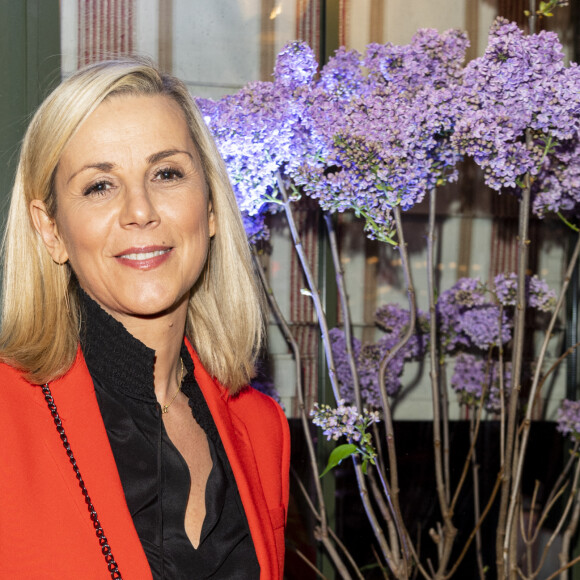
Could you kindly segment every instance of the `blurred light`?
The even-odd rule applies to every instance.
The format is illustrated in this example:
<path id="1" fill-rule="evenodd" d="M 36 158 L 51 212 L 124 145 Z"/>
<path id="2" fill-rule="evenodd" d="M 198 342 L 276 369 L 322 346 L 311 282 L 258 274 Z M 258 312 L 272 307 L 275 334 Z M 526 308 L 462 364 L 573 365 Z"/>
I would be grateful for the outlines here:
<path id="1" fill-rule="evenodd" d="M 281 4 L 277 4 L 272 10 L 270 14 L 270 20 L 272 20 L 274 19 L 282 13 L 282 8 Z"/>

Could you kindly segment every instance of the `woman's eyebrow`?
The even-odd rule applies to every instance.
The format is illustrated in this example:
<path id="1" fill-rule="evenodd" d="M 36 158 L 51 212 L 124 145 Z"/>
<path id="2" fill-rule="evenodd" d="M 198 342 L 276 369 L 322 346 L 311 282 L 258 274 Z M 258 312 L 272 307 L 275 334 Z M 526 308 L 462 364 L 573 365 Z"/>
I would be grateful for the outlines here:
<path id="1" fill-rule="evenodd" d="M 166 150 L 155 153 L 150 156 L 147 160 L 148 164 L 153 164 L 166 158 L 178 154 L 186 154 L 193 162 L 193 157 L 189 151 L 176 149 L 169 149 L 171 150 Z"/>
<path id="2" fill-rule="evenodd" d="M 102 162 L 98 163 L 93 163 L 85 165 L 71 175 L 69 179 L 67 180 L 67 184 L 71 182 L 74 178 L 82 172 L 89 169 L 96 169 L 100 171 L 107 172 L 112 171 L 115 166 L 113 163 L 107 162 Z"/>

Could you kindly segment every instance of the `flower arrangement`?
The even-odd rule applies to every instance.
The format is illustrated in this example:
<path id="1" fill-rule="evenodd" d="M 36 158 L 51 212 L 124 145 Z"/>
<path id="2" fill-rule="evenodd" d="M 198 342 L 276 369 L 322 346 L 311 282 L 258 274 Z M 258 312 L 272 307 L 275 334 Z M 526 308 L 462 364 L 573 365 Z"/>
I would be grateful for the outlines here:
<path id="1" fill-rule="evenodd" d="M 491 27 L 486 54 L 464 65 L 467 37 L 459 31 L 420 30 L 407 46 L 369 44 L 364 55 L 341 48 L 319 71 L 313 51 L 302 42 L 290 43 L 278 57 L 272 82 L 256 82 L 219 101 L 198 100 L 227 167 L 251 242 L 267 238 L 266 214 L 284 211 L 316 311 L 337 407 L 316 406 L 313 419 L 329 438 L 347 438 L 331 457 L 325 473 L 347 457 L 351 458 L 364 508 L 375 537 L 381 566 L 393 577 L 406 580 L 416 571 L 425 578 L 451 578 L 472 546 L 478 551 L 479 578 L 486 576 L 480 553 L 480 527 L 494 505 L 497 512 L 496 577 L 534 579 L 540 571 L 531 564 L 538 533 L 557 497 L 566 497 L 557 528 L 564 538 L 560 557 L 562 573 L 577 561 L 569 559 L 569 543 L 580 519 L 578 441 L 579 410 L 575 401 L 565 401 L 558 415 L 558 431 L 572 436 L 577 445 L 535 527 L 518 531 L 522 513 L 522 480 L 534 404 L 549 371 L 544 368 L 545 355 L 580 249 L 579 236 L 558 296 L 538 276 L 527 276 L 530 217 L 556 214 L 578 234 L 580 191 L 580 70 L 574 62 L 566 66 L 558 36 L 549 32 L 534 33 L 535 16 L 548 16 L 559 2 L 550 0 L 530 14 L 530 35 L 502 18 Z M 482 170 L 485 184 L 499 193 L 516 195 L 519 203 L 518 272 L 499 275 L 490 283 L 465 277 L 441 293 L 435 286 L 434 263 L 435 205 L 438 187 L 457 179 L 459 161 L 470 157 Z M 435 480 L 441 522 L 429 534 L 437 546 L 438 561 L 424 563 L 404 520 L 399 499 L 398 466 L 390 400 L 398 394 L 405 362 L 419 358 L 428 360 L 432 394 Z M 393 246 L 399 253 L 408 296 L 407 308 L 388 304 L 377 311 L 376 323 L 385 333 L 375 344 L 361 344 L 353 335 L 331 213 L 347 211 L 362 219 L 368 236 Z M 344 328 L 329 330 L 312 269 L 303 251 L 292 207 L 302 195 L 316 200 L 322 210 L 334 261 Z M 453 514 L 470 469 L 476 482 L 475 443 L 484 412 L 500 418 L 500 468 L 492 493 L 482 510 L 476 494 L 474 527 L 460 547 Z M 300 352 L 271 291 L 267 297 L 295 357 L 297 389 L 312 466 L 315 501 L 308 500 L 318 523 L 317 535 L 342 578 L 363 576 L 328 524 L 300 381 Z M 429 307 L 426 313 L 418 311 L 402 224 L 403 212 L 420 203 L 429 203 L 427 262 Z M 450 385 L 470 411 L 470 446 L 459 483 L 452 481 L 441 443 L 449 439 L 447 382 L 438 369 L 449 356 L 455 360 Z M 525 315 L 531 308 L 546 314 L 547 326 L 532 369 L 524 369 Z M 378 455 L 375 424 L 379 412 L 385 433 L 383 456 Z M 522 397 L 522 376 L 531 372 L 529 395 Z M 254 261 L 266 287 L 268 281 L 256 252 Z M 520 565 L 519 539 L 525 546 L 528 562 Z"/>

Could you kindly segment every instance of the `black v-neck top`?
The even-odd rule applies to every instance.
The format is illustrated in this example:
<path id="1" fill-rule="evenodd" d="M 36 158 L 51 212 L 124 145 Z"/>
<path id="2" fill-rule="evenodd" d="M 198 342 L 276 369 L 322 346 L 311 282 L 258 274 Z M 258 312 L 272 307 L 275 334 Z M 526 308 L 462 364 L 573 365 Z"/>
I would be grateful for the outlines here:
<path id="1" fill-rule="evenodd" d="M 190 473 L 186 462 L 169 438 L 163 424 L 161 410 L 154 393 L 153 375 L 155 352 L 142 344 L 86 294 L 80 290 L 82 311 L 81 348 L 94 384 L 98 403 L 123 487 L 128 507 L 155 580 L 200 579 L 254 580 L 259 578 L 260 570 L 245 514 L 229 462 L 211 414 L 193 374 L 193 363 L 186 346 L 182 345 L 181 354 L 186 371 L 181 391 L 188 397 L 193 416 L 206 434 L 213 464 L 207 483 L 205 495 L 206 512 L 198 548 L 194 548 L 185 532 L 184 519 L 190 491 Z"/>

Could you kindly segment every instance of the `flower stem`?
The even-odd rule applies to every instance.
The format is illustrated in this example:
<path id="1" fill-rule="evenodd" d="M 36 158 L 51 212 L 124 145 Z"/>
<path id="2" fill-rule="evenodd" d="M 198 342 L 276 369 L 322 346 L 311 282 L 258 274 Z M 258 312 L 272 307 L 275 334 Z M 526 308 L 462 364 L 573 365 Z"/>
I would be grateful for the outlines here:
<path id="1" fill-rule="evenodd" d="M 291 208 L 291 203 L 282 177 L 278 171 L 276 176 L 279 190 L 283 201 L 282 203 L 288 223 L 295 248 L 297 253 L 310 291 L 317 317 L 326 358 L 330 382 L 332 387 L 333 393 L 336 400 L 340 399 L 337 377 L 332 350 L 330 343 L 328 326 L 325 313 L 315 279 L 305 254 Z"/>
<path id="2" fill-rule="evenodd" d="M 535 400 L 541 377 L 543 362 L 547 352 L 548 344 L 550 339 L 560 311 L 563 305 L 568 286 L 580 254 L 580 235 L 577 241 L 565 275 L 558 299 L 548 326 L 544 338 L 538 357 L 528 401 L 525 418 L 523 424 L 519 454 L 512 490 L 510 509 L 508 516 L 506 528 L 506 534 L 508 534 L 514 518 L 514 507 L 516 495 L 519 493 L 519 488 L 523 472 L 523 467 L 530 431 Z"/>
<path id="3" fill-rule="evenodd" d="M 512 524 L 518 502 L 518 490 L 512 484 L 512 470 L 517 460 L 515 451 L 516 443 L 516 427 L 523 361 L 526 302 L 525 281 L 528 261 L 529 245 L 528 235 L 531 200 L 531 177 L 528 172 L 524 178 L 524 186 L 519 206 L 517 285 L 517 301 L 514 318 L 513 350 L 512 357 L 512 386 L 508 408 L 508 414 L 506 434 L 505 465 L 503 471 L 503 478 L 500 501 L 500 507 L 496 540 L 496 558 L 498 574 L 498 578 L 508 578 L 515 573 L 515 554 L 516 546 L 512 544 Z M 532 148 L 532 138 L 531 131 L 526 129 L 526 143 L 528 147 Z M 510 502 L 510 489 L 512 492 Z"/>
<path id="4" fill-rule="evenodd" d="M 363 406 L 357 367 L 353 349 L 352 324 L 348 298 L 342 265 L 339 256 L 337 238 L 331 215 L 324 211 L 323 217 L 326 225 L 334 268 L 340 303 L 342 314 L 348 359 L 351 373 L 355 397 L 355 402 L 358 412 L 362 413 Z"/>
<path id="5" fill-rule="evenodd" d="M 393 422 L 385 383 L 386 369 L 389 363 L 411 338 L 415 330 L 416 314 L 416 301 L 412 275 L 410 270 L 409 259 L 403 232 L 400 206 L 395 206 L 393 210 L 397 232 L 398 245 L 407 291 L 410 315 L 408 328 L 405 334 L 400 340 L 385 356 L 381 362 L 379 369 L 379 388 L 381 396 L 385 421 L 386 440 L 391 478 L 391 496 L 387 497 L 394 517 L 403 550 L 405 561 L 407 557 L 406 534 L 400 508 L 399 499 L 398 468 L 397 470 L 396 449 Z"/>

